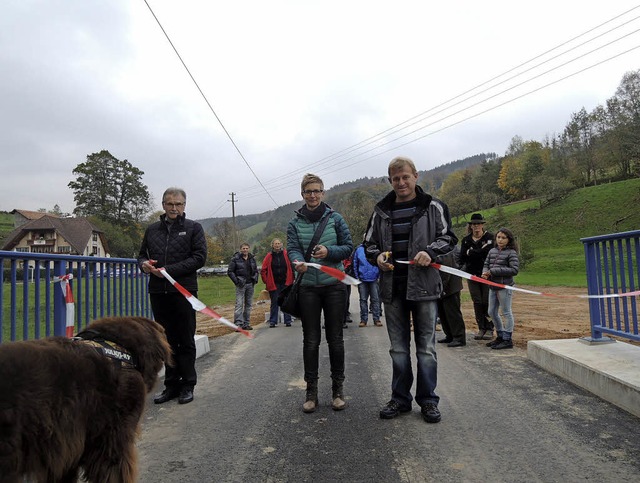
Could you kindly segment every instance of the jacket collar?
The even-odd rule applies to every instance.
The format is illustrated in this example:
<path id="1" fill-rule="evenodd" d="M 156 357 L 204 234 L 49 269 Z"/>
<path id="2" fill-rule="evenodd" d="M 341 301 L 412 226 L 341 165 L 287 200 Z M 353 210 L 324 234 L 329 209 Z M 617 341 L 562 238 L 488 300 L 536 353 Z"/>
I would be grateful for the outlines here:
<path id="1" fill-rule="evenodd" d="M 427 208 L 431 202 L 432 196 L 424 192 L 424 191 L 420 186 L 416 185 L 415 189 L 416 193 L 416 199 L 417 206 L 421 211 Z M 384 212 L 390 212 L 395 202 L 396 198 L 395 192 L 392 191 L 386 195 L 376 206 L 380 208 Z"/>
<path id="2" fill-rule="evenodd" d="M 183 226 L 186 218 L 186 214 L 184 212 L 182 215 L 178 215 L 174 223 L 180 226 Z M 163 214 L 159 216 L 161 221 L 164 225 L 168 225 L 169 223 L 167 219 L 166 213 Z"/>

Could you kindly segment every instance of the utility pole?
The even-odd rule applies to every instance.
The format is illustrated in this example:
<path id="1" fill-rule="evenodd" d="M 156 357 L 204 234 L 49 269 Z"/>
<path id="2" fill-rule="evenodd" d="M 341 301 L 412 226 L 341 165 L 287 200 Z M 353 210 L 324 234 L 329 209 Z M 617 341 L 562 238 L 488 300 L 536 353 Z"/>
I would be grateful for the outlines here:
<path id="1" fill-rule="evenodd" d="M 235 218 L 235 204 L 237 201 L 235 198 L 235 194 L 234 192 L 230 193 L 231 199 L 232 200 L 226 200 L 232 203 L 232 214 L 233 232 L 233 236 L 234 250 L 238 250 L 237 229 Z"/>

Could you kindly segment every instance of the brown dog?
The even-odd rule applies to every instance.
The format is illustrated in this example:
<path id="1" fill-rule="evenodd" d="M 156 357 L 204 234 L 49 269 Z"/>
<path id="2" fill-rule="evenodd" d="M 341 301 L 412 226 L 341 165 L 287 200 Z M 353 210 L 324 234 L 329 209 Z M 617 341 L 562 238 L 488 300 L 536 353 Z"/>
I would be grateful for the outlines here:
<path id="1" fill-rule="evenodd" d="M 136 478 L 136 440 L 147 394 L 152 391 L 164 362 L 171 363 L 171 352 L 162 327 L 157 323 L 144 317 L 111 317 L 94 321 L 76 338 L 53 337 L 39 340 L 0 344 L 0 482 L 7 483 L 27 481 L 48 482 L 74 482 L 79 478 L 81 469 L 87 482 L 133 482 Z"/>

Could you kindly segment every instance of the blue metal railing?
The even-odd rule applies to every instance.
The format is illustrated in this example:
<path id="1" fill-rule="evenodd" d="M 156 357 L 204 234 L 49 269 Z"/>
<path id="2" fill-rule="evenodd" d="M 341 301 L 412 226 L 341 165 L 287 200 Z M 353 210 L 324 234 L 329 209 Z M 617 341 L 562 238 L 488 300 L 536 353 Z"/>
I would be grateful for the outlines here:
<path id="1" fill-rule="evenodd" d="M 584 245 L 586 261 L 588 291 L 589 295 L 603 295 L 638 291 L 640 284 L 640 230 L 580 239 Z M 602 334 L 616 335 L 636 341 L 640 341 L 640 336 L 638 326 L 638 296 L 590 299 L 591 340 L 595 342 L 610 340 Z"/>
<path id="2" fill-rule="evenodd" d="M 55 335 L 66 335 L 66 304 L 60 283 L 54 281 L 55 277 L 72 274 L 71 285 L 75 302 L 75 332 L 83 329 L 91 320 L 107 316 L 120 316 L 127 315 L 152 317 L 147 288 L 147 276 L 140 271 L 136 259 L 108 258 L 0 251 L 0 338 L 0 342 L 33 339 Z"/>

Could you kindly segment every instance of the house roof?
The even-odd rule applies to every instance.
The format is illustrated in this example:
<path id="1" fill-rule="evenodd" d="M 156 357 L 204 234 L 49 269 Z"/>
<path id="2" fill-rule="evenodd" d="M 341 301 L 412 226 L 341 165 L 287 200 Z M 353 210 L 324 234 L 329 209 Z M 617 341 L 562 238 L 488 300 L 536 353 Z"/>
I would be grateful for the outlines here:
<path id="1" fill-rule="evenodd" d="M 32 220 L 22 225 L 8 234 L 6 244 L 1 248 L 4 250 L 12 250 L 29 232 L 41 230 L 47 231 L 51 230 L 55 231 L 70 244 L 76 253 L 82 254 L 89 242 L 93 233 L 99 232 L 106 250 L 106 242 L 103 236 L 103 232 L 92 224 L 85 218 L 60 218 L 54 215 L 43 214 L 45 215 Z"/>
<path id="2" fill-rule="evenodd" d="M 51 213 L 17 209 L 15 209 L 10 212 L 12 214 L 19 214 L 25 218 L 29 220 L 34 220 L 39 219 L 45 216 L 56 217 L 54 218 L 59 218 L 59 216 L 55 214 Z"/>

